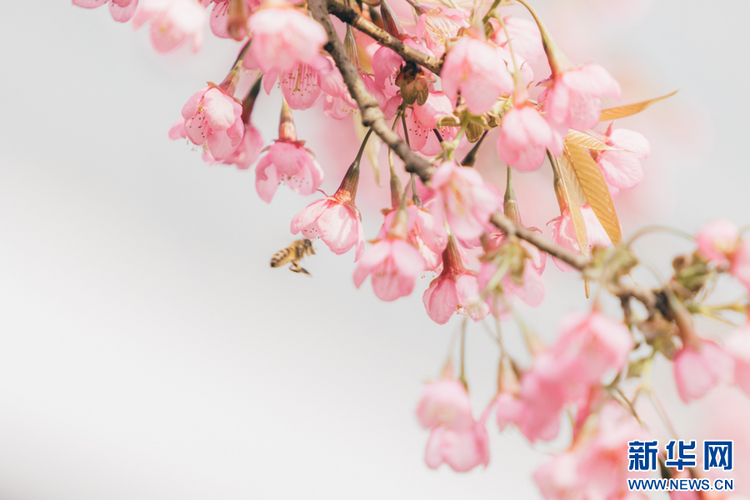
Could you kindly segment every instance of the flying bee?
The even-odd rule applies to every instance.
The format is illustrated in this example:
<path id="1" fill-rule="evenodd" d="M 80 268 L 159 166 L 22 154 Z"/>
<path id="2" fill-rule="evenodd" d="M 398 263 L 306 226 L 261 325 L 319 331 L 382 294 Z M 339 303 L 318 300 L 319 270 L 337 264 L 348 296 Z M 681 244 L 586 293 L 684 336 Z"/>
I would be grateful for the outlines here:
<path id="1" fill-rule="evenodd" d="M 270 262 L 270 267 L 275 268 L 291 263 L 290 270 L 296 273 L 302 273 L 312 276 L 307 270 L 299 266 L 298 262 L 309 254 L 315 255 L 311 239 L 304 238 L 293 242 L 286 248 L 281 250 L 274 255 Z"/>

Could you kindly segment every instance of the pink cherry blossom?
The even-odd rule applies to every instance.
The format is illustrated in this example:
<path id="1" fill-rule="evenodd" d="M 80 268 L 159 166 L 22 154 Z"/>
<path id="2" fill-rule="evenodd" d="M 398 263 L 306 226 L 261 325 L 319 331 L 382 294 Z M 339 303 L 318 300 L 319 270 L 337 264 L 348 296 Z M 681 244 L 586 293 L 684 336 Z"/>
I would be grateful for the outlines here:
<path id="1" fill-rule="evenodd" d="M 587 64 L 563 71 L 555 75 L 552 86 L 544 93 L 544 108 L 547 118 L 554 127 L 559 128 L 569 127 L 575 129 L 581 130 L 594 127 L 599 121 L 601 113 L 600 98 L 604 95 L 619 99 L 620 95 L 620 86 L 603 67 L 593 64 Z"/>
<path id="2" fill-rule="evenodd" d="M 733 369 L 731 357 L 719 346 L 709 340 L 703 340 L 695 345 L 686 345 L 675 356 L 673 362 L 673 369 L 678 392 L 682 400 L 686 403 L 693 399 L 701 398 L 713 387 L 721 381 L 731 382 Z"/>
<path id="3" fill-rule="evenodd" d="M 718 219 L 709 222 L 700 228 L 696 236 L 696 240 L 698 247 L 698 251 L 711 262 L 718 264 L 726 263 L 734 254 L 737 249 L 740 242 L 740 235 L 739 230 L 735 224 L 728 220 L 724 219 Z"/>
<path id="4" fill-rule="evenodd" d="M 204 28 L 206 21 L 206 14 L 202 5 L 195 0 L 141 0 L 141 6 L 137 11 L 133 19 L 133 25 L 135 30 L 150 20 L 150 36 L 152 45 L 157 52 L 167 52 L 175 49 L 182 45 L 188 38 L 192 38 L 192 47 L 194 52 L 198 51 L 202 45 L 204 38 Z"/>
<path id="5" fill-rule="evenodd" d="M 730 270 L 730 274 L 737 279 L 750 291 L 750 238 L 745 238 L 739 245 L 732 258 Z"/>
<path id="6" fill-rule="evenodd" d="M 634 344 L 630 331 L 620 322 L 614 320 L 597 311 L 585 313 L 572 313 L 564 316 L 559 325 L 560 335 L 553 349 L 557 362 L 565 369 L 564 379 L 569 386 L 576 385 L 586 387 L 599 384 L 606 373 L 616 373 L 623 369 Z"/>
<path id="7" fill-rule="evenodd" d="M 309 65 L 304 63 L 300 63 L 291 70 L 282 72 L 279 77 L 279 83 L 285 98 L 292 109 L 297 110 L 303 110 L 312 107 L 318 100 L 321 94 L 321 90 L 318 81 L 318 73 Z"/>
<path id="8" fill-rule="evenodd" d="M 293 218 L 291 225 L 291 234 L 296 234 L 301 231 L 306 238 L 313 239 L 319 236 L 328 247 L 336 254 L 343 254 L 356 245 L 355 261 L 359 259 L 364 249 L 364 239 L 362 226 L 359 216 L 359 211 L 354 207 L 339 202 L 333 196 L 322 200 L 315 201 Z"/>
<path id="9" fill-rule="evenodd" d="M 430 91 L 426 102 L 422 106 L 415 102 L 412 108 L 406 108 L 405 117 L 410 147 L 415 151 L 419 151 L 426 155 L 434 155 L 441 152 L 442 148 L 433 130 L 438 128 L 438 121 L 441 117 L 452 116 L 453 108 L 450 101 L 445 94 L 439 91 Z M 439 131 L 444 141 L 454 140 L 458 132 L 458 127 L 440 127 Z M 397 131 L 401 137 L 405 137 L 402 124 L 400 120 L 397 124 Z"/>
<path id="10" fill-rule="evenodd" d="M 563 145 L 563 140 L 559 133 L 553 129 L 535 108 L 523 101 L 520 105 L 514 105 L 503 117 L 500 133 L 498 137 L 498 153 L 501 159 L 508 165 L 522 171 L 528 171 L 535 170 L 540 167 L 544 160 L 548 149 L 557 157 L 562 153 Z"/>
<path id="11" fill-rule="evenodd" d="M 236 165 L 238 169 L 245 170 L 257 161 L 261 153 L 264 143 L 259 131 L 250 122 L 246 123 L 242 140 L 235 150 L 228 156 L 222 160 L 222 164 L 232 164 Z"/>
<path id="12" fill-rule="evenodd" d="M 229 95 L 217 87 L 211 86 L 200 90 L 193 95 L 183 107 L 182 114 L 186 134 L 190 141 L 197 145 L 206 145 L 213 156 L 218 159 L 223 159 L 231 155 L 243 139 L 244 126 L 242 120 L 242 106 Z"/>
<path id="13" fill-rule="evenodd" d="M 728 338 L 725 344 L 725 351 L 732 357 L 734 370 L 733 377 L 733 382 L 737 385 L 750 396 L 750 325 L 745 325 L 744 327 L 737 330 Z"/>
<path id="14" fill-rule="evenodd" d="M 528 256 L 524 260 L 524 268 L 520 283 L 516 282 L 507 269 L 505 275 L 499 279 L 503 292 L 510 292 L 531 307 L 537 307 L 543 302 L 545 294 L 545 284 L 541 277 L 546 263 L 546 253 L 540 251 L 532 245 L 524 241 L 519 242 L 523 252 Z M 478 277 L 479 288 L 484 290 L 497 272 L 498 263 L 494 260 L 483 261 Z M 486 255 L 491 254 L 493 249 L 500 248 L 504 239 L 503 235 L 494 236 L 492 249 L 486 251 Z M 496 301 L 492 294 L 486 298 L 494 314 Z M 510 297 L 505 297 L 506 301 L 510 302 Z"/>
<path id="15" fill-rule="evenodd" d="M 452 378 L 443 377 L 435 381 L 426 383 L 423 389 L 422 396 L 417 408 L 417 414 L 420 424 L 427 429 L 443 425 L 458 430 L 464 430 L 470 428 L 474 422 L 471 410 L 471 402 L 467 390 L 460 381 Z"/>
<path id="16" fill-rule="evenodd" d="M 416 30 L 416 37 L 423 39 L 426 43 L 428 48 L 436 57 L 440 58 L 445 52 L 445 42 L 456 36 L 459 28 L 470 26 L 467 21 L 468 17 L 467 13 L 459 9 L 448 8 L 444 6 L 439 5 L 433 9 L 420 13 L 417 21 Z"/>
<path id="17" fill-rule="evenodd" d="M 438 324 L 446 324 L 454 313 L 467 314 L 475 321 L 481 321 L 489 312 L 489 306 L 484 301 L 480 301 L 479 290 L 476 273 L 465 269 L 454 238 L 450 237 L 443 255 L 443 270 L 440 276 L 433 281 L 423 295 L 423 301 L 429 317 Z"/>
<path id="18" fill-rule="evenodd" d="M 469 111 L 475 114 L 487 112 L 503 93 L 510 94 L 513 89 L 513 79 L 507 68 L 499 51 L 504 49 L 496 48 L 482 41 L 467 37 L 463 37 L 457 42 L 453 46 L 446 56 L 441 73 L 442 83 L 442 90 L 452 102 L 456 101 L 457 94 L 460 90 Z"/>
<path id="19" fill-rule="evenodd" d="M 73 4 L 80 7 L 91 9 L 99 7 L 107 3 L 109 3 L 110 12 L 114 20 L 122 23 L 129 21 L 134 15 L 138 5 L 138 0 L 73 0 Z"/>
<path id="20" fill-rule="evenodd" d="M 258 11 L 250 17 L 249 25 L 253 38 L 246 67 L 253 67 L 257 65 L 263 73 L 291 71 L 300 63 L 312 63 L 319 53 L 327 39 L 325 32 L 322 26 L 299 11 L 292 8 L 272 7 Z"/>
<path id="21" fill-rule="evenodd" d="M 576 252 L 580 252 L 579 246 L 576 238 L 575 231 L 570 213 L 567 209 L 561 217 L 554 220 L 552 231 L 552 238 L 555 243 Z M 607 246 L 611 245 L 611 240 L 591 208 L 588 205 L 581 208 L 581 211 L 586 229 L 589 246 L 589 250 L 595 246 Z M 571 272 L 572 268 L 568 264 L 553 257 L 553 260 L 558 268 L 564 272 Z"/>
<path id="22" fill-rule="evenodd" d="M 513 52 L 527 61 L 532 62 L 538 61 L 545 57 L 545 54 L 539 29 L 536 23 L 530 20 L 524 18 L 513 16 L 504 16 L 503 21 L 510 36 Z M 508 49 L 508 43 L 505 31 L 501 26 L 499 21 L 493 18 L 489 21 L 494 30 L 490 40 L 501 47 Z"/>
<path id="23" fill-rule="evenodd" d="M 425 262 L 419 251 L 403 239 L 395 237 L 389 237 L 377 242 L 364 253 L 354 274 L 354 281 L 356 288 L 360 287 L 368 275 L 372 275 L 372 285 L 376 296 L 384 301 L 393 301 L 400 297 L 411 295 L 416 279 L 425 269 Z"/>
<path id="24" fill-rule="evenodd" d="M 464 386 L 459 381 L 447 378 L 426 384 L 417 412 L 420 423 L 423 427 L 431 429 L 430 437 L 426 446 L 425 460 L 428 466 L 434 469 L 445 463 L 458 472 L 465 472 L 479 465 L 487 465 L 489 461 L 489 440 L 485 426 L 491 407 L 488 407 L 478 421 L 474 421 L 471 411 L 469 395 Z"/>
<path id="25" fill-rule="evenodd" d="M 399 86 L 395 82 L 398 72 L 405 63 L 403 59 L 396 53 L 387 47 L 381 46 L 374 54 L 372 58 L 372 65 L 375 85 L 382 91 L 386 98 L 390 98 L 396 96 L 400 90 Z M 403 43 L 411 48 L 430 56 L 434 55 L 431 51 L 410 38 L 403 38 Z M 422 70 L 430 74 L 427 70 Z"/>
<path id="26" fill-rule="evenodd" d="M 230 3 L 235 0 L 214 0 L 215 4 L 211 13 L 209 23 L 212 31 L 217 37 L 224 38 L 233 38 L 229 31 L 233 29 L 237 31 L 235 34 L 239 40 L 244 39 L 247 35 L 247 16 L 259 9 L 261 5 L 260 0 L 242 0 L 245 4 L 245 11 L 240 15 L 233 19 L 230 15 Z"/>
<path id="27" fill-rule="evenodd" d="M 495 191 L 486 185 L 480 174 L 472 168 L 461 167 L 454 161 L 445 161 L 436 170 L 431 180 L 430 203 L 428 207 L 437 221 L 447 220 L 452 232 L 461 240 L 471 240 L 481 235 L 485 230 L 485 225 L 493 213 L 499 208 L 500 204 Z"/>
<path id="28" fill-rule="evenodd" d="M 619 189 L 632 189 L 642 181 L 644 176 L 640 160 L 647 157 L 650 152 L 650 145 L 644 136 L 640 133 L 625 129 L 618 129 L 612 130 L 611 124 L 604 139 L 607 145 L 617 149 L 604 150 L 595 153 L 597 163 L 607 184 Z"/>
<path id="29" fill-rule="evenodd" d="M 266 155 L 259 162 L 256 168 L 256 189 L 261 199 L 270 203 L 280 182 L 284 183 L 295 192 L 302 195 L 309 195 L 319 188 L 324 176 L 322 169 L 318 163 L 304 147 L 302 143 L 279 140 L 272 145 Z"/>
<path id="30" fill-rule="evenodd" d="M 435 270 L 442 262 L 442 253 L 446 246 L 448 239 L 443 222 L 435 219 L 428 210 L 408 204 L 406 208 L 407 216 L 407 241 L 418 249 L 425 261 L 425 270 Z M 385 220 L 376 239 L 386 239 L 388 231 L 392 224 L 397 211 L 393 210 L 386 214 Z"/>

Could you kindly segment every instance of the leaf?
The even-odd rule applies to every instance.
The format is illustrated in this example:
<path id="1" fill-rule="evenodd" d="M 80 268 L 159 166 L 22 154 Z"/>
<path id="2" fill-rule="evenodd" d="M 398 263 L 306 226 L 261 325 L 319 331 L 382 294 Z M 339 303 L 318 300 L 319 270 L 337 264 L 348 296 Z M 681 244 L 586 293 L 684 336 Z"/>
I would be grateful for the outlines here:
<path id="1" fill-rule="evenodd" d="M 586 196 L 574 172 L 573 167 L 567 155 L 563 154 L 558 158 L 559 162 L 559 167 L 568 183 L 568 187 L 572 200 L 579 206 L 584 206 L 587 202 Z"/>
<path id="2" fill-rule="evenodd" d="M 576 201 L 572 186 L 575 181 L 575 175 L 571 169 L 563 169 L 558 161 L 553 161 L 552 164 L 559 178 L 563 196 L 568 207 L 579 247 L 582 254 L 588 258 L 591 256 L 588 241 L 584 219 L 579 205 Z"/>
<path id="3" fill-rule="evenodd" d="M 680 90 L 677 90 L 669 94 L 649 100 L 617 107 L 606 109 L 602 111 L 600 119 L 601 122 L 627 117 L 639 113 L 652 105 L 652 104 L 670 97 L 676 94 Z"/>
<path id="4" fill-rule="evenodd" d="M 567 141 L 578 145 L 586 149 L 601 151 L 604 150 L 618 150 L 610 146 L 609 146 L 600 140 L 586 133 L 571 129 L 565 139 Z"/>
<path id="5" fill-rule="evenodd" d="M 575 144 L 565 142 L 565 154 L 568 158 L 589 204 L 614 245 L 622 242 L 622 235 L 618 218 L 607 186 L 597 164 L 585 149 Z"/>

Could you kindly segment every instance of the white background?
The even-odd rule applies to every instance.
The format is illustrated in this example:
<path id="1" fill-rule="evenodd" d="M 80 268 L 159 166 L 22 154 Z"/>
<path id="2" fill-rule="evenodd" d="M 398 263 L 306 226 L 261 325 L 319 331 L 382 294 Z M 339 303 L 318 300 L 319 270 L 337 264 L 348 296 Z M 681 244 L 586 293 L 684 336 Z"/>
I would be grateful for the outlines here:
<path id="1" fill-rule="evenodd" d="M 318 498 L 514 498 L 538 496 L 530 474 L 545 458 L 539 450 L 561 450 L 561 443 L 531 448 L 516 431 L 498 432 L 493 417 L 488 421 L 492 456 L 489 468 L 459 475 L 446 468 L 430 471 L 421 459 L 428 434 L 419 428 L 414 413 L 422 382 L 438 374 L 457 321 L 441 328 L 427 319 L 420 299 L 426 278 L 411 297 L 388 304 L 375 299 L 368 281 L 359 292 L 352 285 L 353 255 L 335 257 L 319 242 L 317 255 L 305 261 L 313 279 L 267 266 L 270 256 L 289 242 L 288 220 L 314 198 L 304 200 L 282 187 L 270 206 L 255 194 L 253 172 L 203 164 L 200 155 L 182 142 L 169 142 L 167 132 L 187 98 L 208 80 L 221 81 L 236 52 L 232 43 L 211 38 L 195 58 L 187 50 L 165 57 L 152 52 L 146 34 L 113 22 L 105 8 L 87 12 L 64 1 L 4 2 L 0 26 L 2 120 L 0 124 L 0 498 L 8 500 Z M 597 29 L 607 51 L 559 28 L 576 60 L 602 62 L 623 82 L 623 102 L 634 102 L 682 88 L 677 97 L 630 125 L 649 134 L 653 150 L 642 191 L 621 198 L 626 234 L 647 222 L 667 223 L 691 232 L 708 219 L 723 215 L 742 225 L 749 222 L 747 53 L 750 3 L 726 0 L 711 11 L 705 2 L 661 0 L 625 24 L 612 18 Z M 549 266 L 549 302 L 537 312 L 522 311 L 543 337 L 552 339 L 557 316 L 584 303 L 580 283 Z M 474 326 L 469 335 L 469 377 L 477 416 L 492 396 L 497 352 L 482 330 Z M 332 191 L 351 156 L 320 147 L 331 121 L 317 113 L 298 119 L 300 137 L 308 140 L 329 176 L 323 188 Z M 276 136 L 278 96 L 262 96 L 254 117 L 266 141 Z M 670 237 L 654 237 L 651 249 L 663 268 L 674 252 L 691 248 Z M 366 238 L 374 237 L 380 223 L 375 211 L 389 196 L 362 188 L 379 202 L 364 207 Z M 545 184 L 548 216 L 530 220 L 541 228 L 554 215 L 552 190 Z M 532 173 L 518 181 L 521 195 L 546 176 Z M 693 417 L 676 406 L 675 425 L 689 430 Z M 490 145 L 483 158 L 483 169 L 497 163 Z M 673 387 L 668 369 L 664 370 L 666 393 Z M 355 141 L 342 127 L 339 142 Z M 372 184 L 368 171 L 363 169 L 363 182 Z M 557 19 L 570 15 L 562 5 Z"/>

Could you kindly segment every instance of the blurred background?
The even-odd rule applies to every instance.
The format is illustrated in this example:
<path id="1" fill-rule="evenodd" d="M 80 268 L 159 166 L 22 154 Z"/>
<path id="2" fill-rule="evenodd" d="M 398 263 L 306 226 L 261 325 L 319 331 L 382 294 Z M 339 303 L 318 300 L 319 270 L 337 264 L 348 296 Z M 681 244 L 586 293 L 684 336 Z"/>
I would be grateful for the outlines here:
<path id="1" fill-rule="evenodd" d="M 64 1 L 5 2 L 0 23 L 2 119 L 0 123 L 0 497 L 4 500 L 328 498 L 541 498 L 530 475 L 549 453 L 565 448 L 565 439 L 531 447 L 515 429 L 499 434 L 493 417 L 488 421 L 492 457 L 489 467 L 458 475 L 445 466 L 433 472 L 422 461 L 428 433 L 420 428 L 414 415 L 423 382 L 439 375 L 459 319 L 439 327 L 426 316 L 420 297 L 432 277 L 422 279 L 412 296 L 387 304 L 376 299 L 368 282 L 358 292 L 352 284 L 353 254 L 336 257 L 320 242 L 317 254 L 304 262 L 312 278 L 269 267 L 270 256 L 293 240 L 288 230 L 290 218 L 315 198 L 301 198 L 282 186 L 269 206 L 255 194 L 253 171 L 204 164 L 192 146 L 167 140 L 167 132 L 187 99 L 208 80 L 220 82 L 238 50 L 233 43 L 210 36 L 197 56 L 185 48 L 164 57 L 153 52 L 146 33 L 112 21 L 106 7 L 88 11 Z M 644 184 L 616 200 L 626 236 L 645 224 L 667 224 L 692 233 L 707 220 L 723 216 L 741 225 L 750 223 L 747 195 L 750 179 L 746 149 L 750 95 L 745 90 L 750 2 L 726 0 L 719 5 L 685 1 L 541 0 L 535 3 L 572 61 L 603 64 L 623 85 L 622 103 L 636 102 L 681 89 L 676 96 L 618 125 L 643 132 L 652 143 Z M 658 392 L 680 434 L 689 439 L 733 437 L 738 467 L 750 467 L 747 398 L 734 388 L 720 388 L 688 408 L 679 403 L 668 363 L 657 366 Z M 298 135 L 314 150 L 328 176 L 322 189 L 331 193 L 358 147 L 350 121 L 339 123 L 324 116 L 319 102 L 315 110 L 297 114 Z M 559 315 L 587 304 L 580 281 L 547 265 L 548 299 L 540 310 L 519 310 L 541 336 L 552 340 Z M 497 349 L 480 326 L 469 327 L 467 370 L 476 416 L 494 395 Z M 525 223 L 542 228 L 557 213 L 548 174 L 542 171 L 515 177 Z M 666 275 L 672 255 L 692 250 L 691 245 L 672 236 L 653 235 L 639 242 L 638 251 Z M 377 191 L 369 171 L 363 168 L 362 207 L 367 239 L 374 237 L 382 221 L 376 211 L 389 202 L 387 190 Z M 276 136 L 279 91 L 260 97 L 253 120 L 267 142 Z M 505 175 L 489 143 L 478 166 L 490 177 Z M 731 327 L 702 323 L 702 333 L 722 336 Z M 518 332 L 509 324 L 503 332 L 512 349 L 518 347 Z M 741 290 L 730 283 L 725 298 L 738 297 Z"/>

